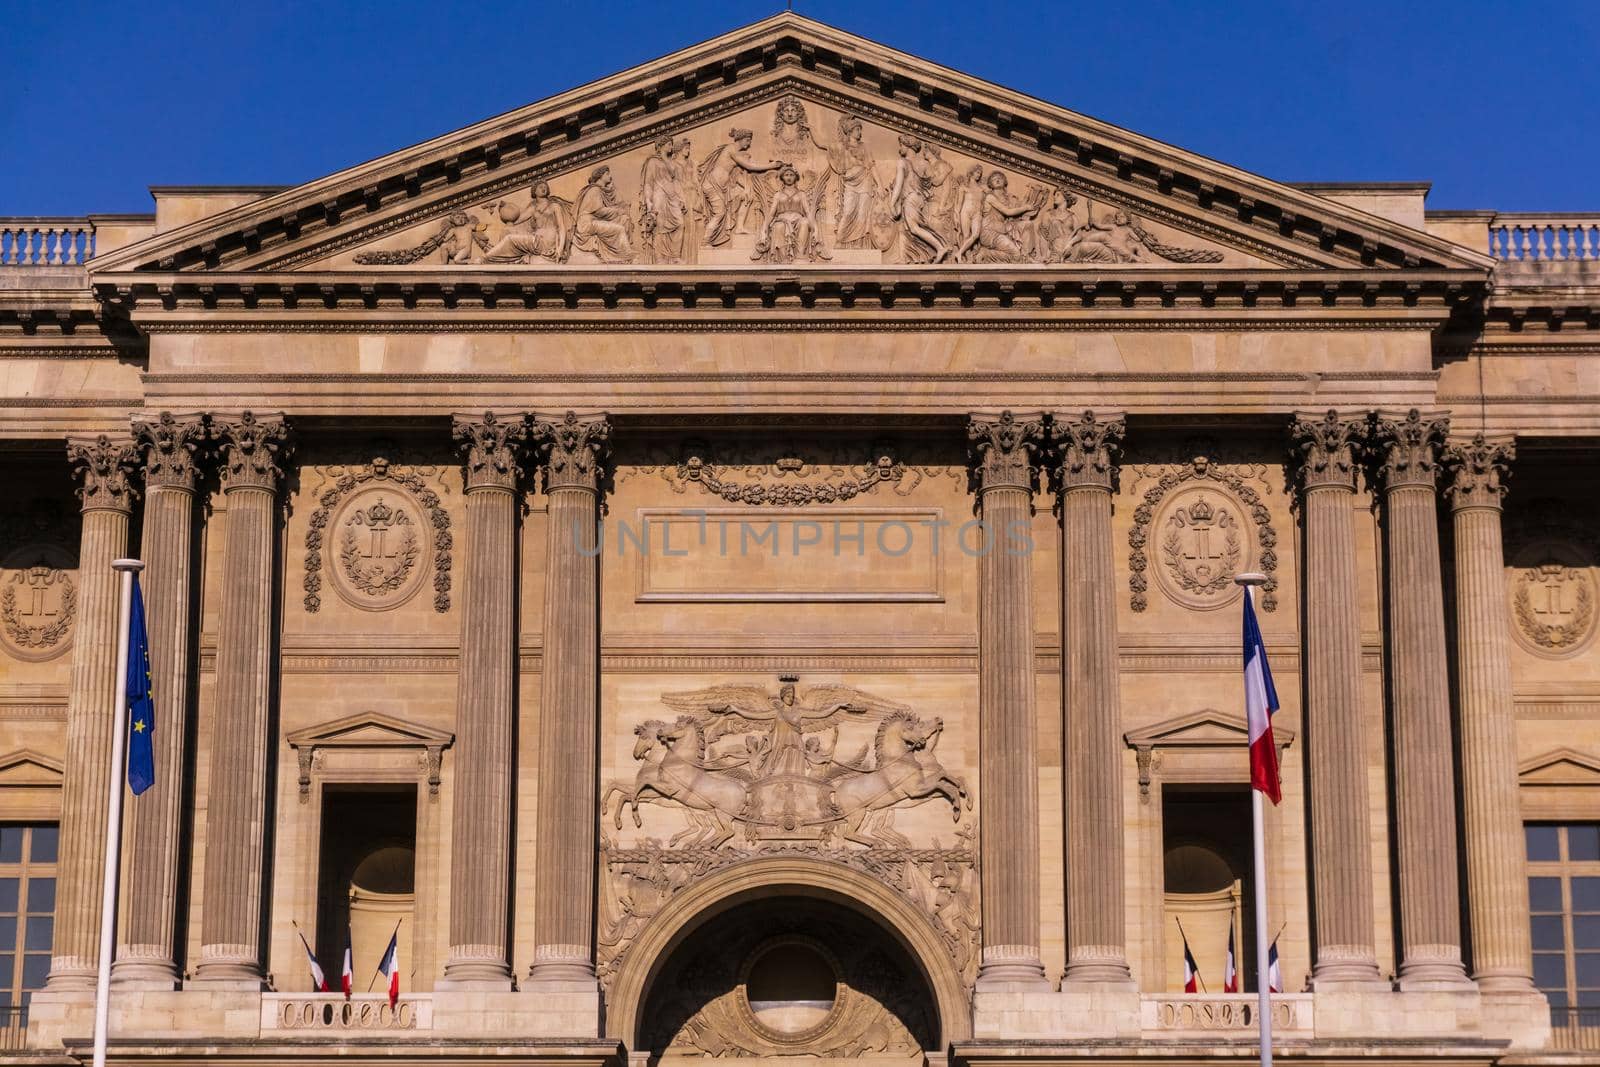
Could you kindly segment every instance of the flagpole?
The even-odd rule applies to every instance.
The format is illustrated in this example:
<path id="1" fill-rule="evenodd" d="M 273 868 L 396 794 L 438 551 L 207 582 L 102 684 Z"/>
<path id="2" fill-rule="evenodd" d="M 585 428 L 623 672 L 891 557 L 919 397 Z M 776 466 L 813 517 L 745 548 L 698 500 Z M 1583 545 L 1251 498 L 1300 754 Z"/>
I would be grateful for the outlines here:
<path id="1" fill-rule="evenodd" d="M 1268 958 L 1269 944 L 1267 940 L 1268 916 L 1267 869 L 1265 857 L 1264 815 L 1262 791 L 1251 787 L 1255 892 L 1254 908 L 1258 995 L 1259 1060 L 1262 1067 L 1272 1067 L 1272 1023 Z M 1235 575 L 1234 581 L 1243 588 L 1253 607 L 1253 587 L 1265 583 L 1266 577 L 1258 572 Z"/>
<path id="2" fill-rule="evenodd" d="M 125 756 L 127 707 L 127 673 L 129 654 L 129 631 L 133 584 L 136 574 L 144 568 L 144 563 L 136 559 L 117 559 L 111 564 L 121 579 L 112 737 L 105 844 L 100 939 L 96 991 L 93 1046 L 93 1067 L 105 1067 L 107 1046 L 110 974 L 114 945 L 118 875 L 120 867 L 120 829 L 122 802 L 125 785 Z"/>

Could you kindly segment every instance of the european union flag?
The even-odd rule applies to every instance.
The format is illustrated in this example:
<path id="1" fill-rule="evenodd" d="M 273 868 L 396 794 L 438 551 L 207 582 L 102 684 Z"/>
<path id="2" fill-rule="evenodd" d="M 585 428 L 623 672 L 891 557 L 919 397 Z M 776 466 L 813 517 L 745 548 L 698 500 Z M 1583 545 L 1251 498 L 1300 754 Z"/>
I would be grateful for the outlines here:
<path id="1" fill-rule="evenodd" d="M 154 784 L 155 774 L 153 746 L 154 720 L 149 649 L 142 595 L 136 574 L 133 579 L 129 625 L 128 656 L 126 686 L 129 722 L 129 741 L 127 763 L 128 787 L 137 796 Z"/>

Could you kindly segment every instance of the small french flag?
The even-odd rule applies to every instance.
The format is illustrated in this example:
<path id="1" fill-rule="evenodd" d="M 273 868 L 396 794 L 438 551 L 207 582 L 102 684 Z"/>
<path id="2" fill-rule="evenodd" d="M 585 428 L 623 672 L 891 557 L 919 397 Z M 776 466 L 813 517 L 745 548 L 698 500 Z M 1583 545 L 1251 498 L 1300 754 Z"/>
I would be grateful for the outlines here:
<path id="1" fill-rule="evenodd" d="M 1226 956 L 1224 993 L 1240 993 L 1240 984 L 1236 964 L 1234 931 L 1230 925 Z"/>
<path id="2" fill-rule="evenodd" d="M 386 979 L 389 1003 L 392 1007 L 396 1004 L 400 990 L 400 965 L 398 949 L 398 926 L 390 941 L 377 971 Z"/>
<path id="3" fill-rule="evenodd" d="M 297 931 L 306 953 L 314 992 L 330 992 L 323 969 L 305 938 L 303 932 Z"/>
<path id="4" fill-rule="evenodd" d="M 341 981 L 342 991 L 345 998 L 349 1000 L 352 994 L 353 984 L 353 965 L 351 941 L 351 935 L 347 928 L 347 942 L 343 957 Z"/>
<path id="5" fill-rule="evenodd" d="M 1199 971 L 1185 937 L 1183 941 L 1184 993 L 1195 993 L 1199 991 L 1198 987 Z"/>
<path id="6" fill-rule="evenodd" d="M 1276 937 L 1269 948 L 1268 980 L 1270 993 L 1281 993 L 1283 989 L 1283 983 L 1278 954 Z"/>
<path id="7" fill-rule="evenodd" d="M 1279 704 L 1264 645 L 1253 608 L 1253 597 L 1247 588 L 1243 603 L 1243 656 L 1251 783 L 1252 788 L 1260 791 L 1277 806 L 1281 800 L 1280 776 L 1270 717 L 1278 711 Z"/>

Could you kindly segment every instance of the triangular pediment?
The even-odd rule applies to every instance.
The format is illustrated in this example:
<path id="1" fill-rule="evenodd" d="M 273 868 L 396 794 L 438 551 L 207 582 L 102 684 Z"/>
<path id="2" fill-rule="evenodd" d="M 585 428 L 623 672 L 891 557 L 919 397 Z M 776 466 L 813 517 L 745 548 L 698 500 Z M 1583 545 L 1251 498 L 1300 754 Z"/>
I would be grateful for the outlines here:
<path id="1" fill-rule="evenodd" d="M 371 748 L 404 747 L 437 749 L 447 747 L 453 742 L 453 733 L 376 712 L 363 712 L 333 721 L 295 731 L 287 735 L 286 741 L 294 749 L 324 748 Z"/>
<path id="2" fill-rule="evenodd" d="M 787 12 L 641 67 L 116 251 L 92 263 L 96 283 L 113 284 L 128 272 L 183 274 L 494 272 L 659 272 L 932 267 L 958 272 L 1021 266 L 1062 270 L 1255 271 L 1274 269 L 1486 271 L 1491 260 L 1415 229 L 1224 165 L 935 65 Z"/>
<path id="3" fill-rule="evenodd" d="M 1243 746 L 1248 744 L 1248 728 L 1242 716 L 1232 715 L 1213 709 L 1201 709 L 1130 731 L 1125 734 L 1126 743 L 1131 747 L 1143 749 L 1156 748 L 1206 748 Z M 1274 724 L 1273 733 L 1275 742 L 1281 749 L 1291 744 L 1294 737 L 1293 731 Z"/>
<path id="4" fill-rule="evenodd" d="M 64 768 L 60 762 L 27 749 L 21 749 L 0 757 L 0 788 L 21 787 L 60 787 L 64 777 Z"/>
<path id="5" fill-rule="evenodd" d="M 1592 786 L 1600 783 L 1600 758 L 1563 746 L 1522 762 L 1519 767 L 1519 781 L 1524 785 Z"/>

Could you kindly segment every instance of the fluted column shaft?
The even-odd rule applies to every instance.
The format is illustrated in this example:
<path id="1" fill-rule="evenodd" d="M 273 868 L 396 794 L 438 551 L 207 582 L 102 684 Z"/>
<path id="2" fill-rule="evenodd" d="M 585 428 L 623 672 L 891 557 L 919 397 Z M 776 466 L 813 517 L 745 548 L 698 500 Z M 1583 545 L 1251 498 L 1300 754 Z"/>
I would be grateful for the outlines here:
<path id="1" fill-rule="evenodd" d="M 994 419 L 972 417 L 968 431 L 975 458 L 980 518 L 987 527 L 992 548 L 979 559 L 979 763 L 982 798 L 980 852 L 982 943 L 978 988 L 1048 987 L 1040 953 L 1040 894 L 1037 736 L 1031 557 L 1010 549 L 1010 531 L 1029 529 L 1032 509 L 1033 457 L 1044 434 L 1039 417 L 1017 420 L 1009 411 Z"/>
<path id="2" fill-rule="evenodd" d="M 597 552 L 599 506 L 610 425 L 603 417 L 581 418 L 569 411 L 565 417 L 537 421 L 533 429 L 544 453 L 548 508 L 543 670 L 541 684 L 537 849 L 538 887 L 534 907 L 535 952 L 529 982 L 595 982 L 594 927 L 598 803 L 599 559 Z"/>
<path id="3" fill-rule="evenodd" d="M 1093 412 L 1054 418 L 1051 429 L 1060 454 L 1059 481 L 1063 535 L 1064 626 L 1062 635 L 1065 705 L 1066 881 L 1067 960 L 1064 982 L 1131 983 L 1126 955 L 1125 884 L 1122 790 L 1122 744 L 1116 598 L 1111 525 L 1114 457 L 1125 427 L 1121 419 L 1100 421 Z"/>
<path id="4" fill-rule="evenodd" d="M 117 984 L 170 989 L 178 984 L 176 917 L 186 720 L 188 707 L 193 522 L 196 480 L 194 454 L 205 431 L 200 416 L 176 417 L 164 411 L 155 421 L 135 421 L 134 430 L 145 460 L 146 493 L 141 552 L 146 565 L 142 578 L 151 661 L 151 684 L 155 711 L 153 741 L 156 781 L 145 793 L 127 805 L 127 873 L 123 895 L 126 909 L 113 976 Z"/>
<path id="5" fill-rule="evenodd" d="M 1480 433 L 1471 441 L 1454 444 L 1446 452 L 1454 471 L 1448 494 L 1452 503 L 1455 553 L 1457 650 L 1464 831 L 1473 973 L 1481 989 L 1526 992 L 1533 990 L 1529 902 L 1519 796 L 1515 713 L 1511 680 L 1509 614 L 1505 584 L 1502 527 L 1503 476 L 1515 452 L 1511 440 L 1489 440 Z"/>
<path id="6" fill-rule="evenodd" d="M 1438 446 L 1449 424 L 1443 416 L 1423 417 L 1414 409 L 1405 417 L 1378 417 L 1374 442 L 1382 449 L 1388 555 L 1387 567 L 1392 725 L 1396 775 L 1396 804 L 1402 953 L 1398 982 L 1403 989 L 1457 985 L 1466 981 L 1461 955 L 1451 721 L 1435 477 Z"/>
<path id="7" fill-rule="evenodd" d="M 1307 691 L 1306 719 L 1310 772 L 1311 841 L 1316 953 L 1311 981 L 1321 989 L 1336 983 L 1376 984 L 1382 981 L 1376 959 L 1365 719 L 1362 706 L 1359 602 L 1352 507 L 1355 487 L 1354 446 L 1359 443 L 1366 419 L 1342 417 L 1330 410 L 1322 418 L 1298 420 L 1293 432 L 1302 454 L 1300 469 L 1305 537 L 1305 667 Z"/>
<path id="8" fill-rule="evenodd" d="M 214 730 L 210 746 L 201 954 L 194 977 L 199 982 L 258 989 L 263 979 L 261 936 L 266 827 L 271 814 L 266 785 L 268 764 L 273 745 L 269 733 L 274 663 L 273 604 L 279 464 L 286 449 L 286 430 L 281 418 L 244 413 L 236 418 L 219 416 L 216 425 L 222 448 L 222 486 L 226 501 L 226 529 L 223 562 L 227 579 L 221 600 L 217 638 Z"/>
<path id="9" fill-rule="evenodd" d="M 68 454 L 80 481 L 82 527 L 78 558 L 77 630 L 75 634 L 67 717 L 67 751 L 71 754 L 63 789 L 50 989 L 93 989 L 97 967 L 112 733 L 115 709 L 117 631 L 119 624 L 120 580 L 110 564 L 127 554 L 130 511 L 134 492 L 127 478 L 138 456 L 129 438 L 101 436 L 68 441 Z"/>
<path id="10" fill-rule="evenodd" d="M 508 938 L 513 790 L 515 690 L 517 661 L 516 560 L 519 454 L 526 432 L 524 417 L 500 418 L 488 412 L 480 417 L 457 416 L 453 431 L 466 456 L 464 477 L 466 518 L 462 590 L 461 658 L 458 685 L 452 824 L 450 951 L 443 978 L 447 984 L 461 988 L 510 989 Z"/>

